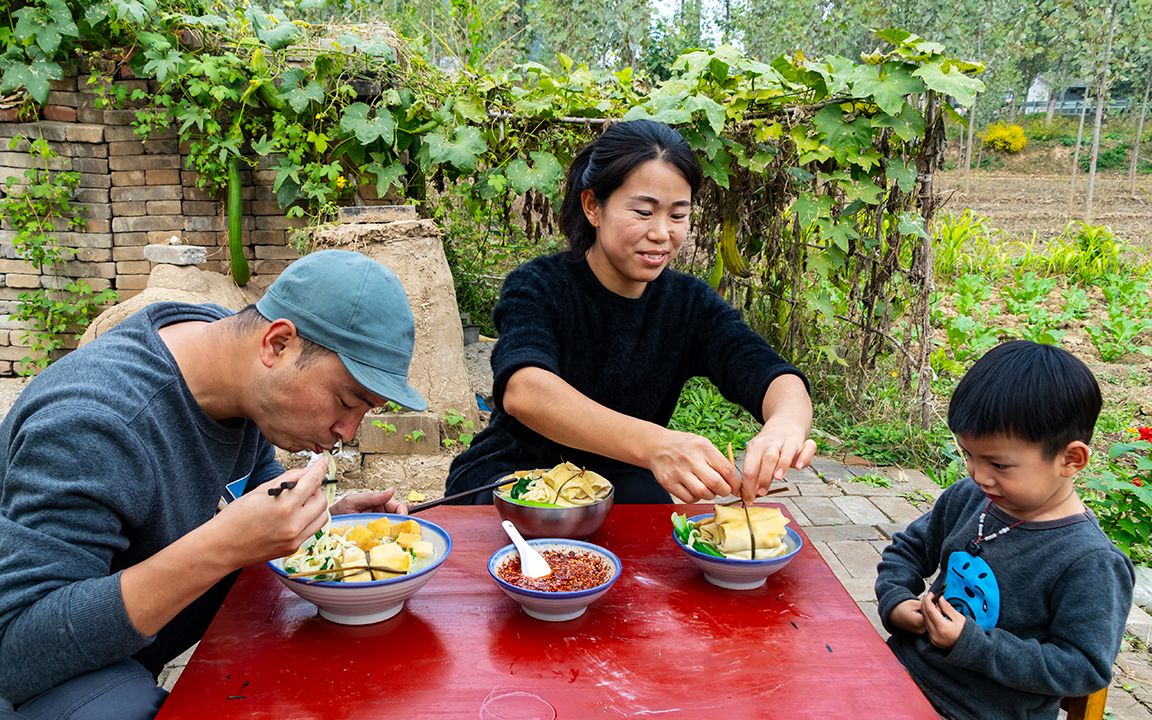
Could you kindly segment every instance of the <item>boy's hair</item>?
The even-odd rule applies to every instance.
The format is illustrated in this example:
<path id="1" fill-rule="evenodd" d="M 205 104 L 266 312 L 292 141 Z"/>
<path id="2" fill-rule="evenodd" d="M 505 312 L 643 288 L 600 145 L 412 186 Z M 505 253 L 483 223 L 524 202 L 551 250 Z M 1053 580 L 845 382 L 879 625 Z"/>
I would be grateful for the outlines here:
<path id="1" fill-rule="evenodd" d="M 1067 351 L 1057 347 L 1026 341 L 1012 341 L 991 349 L 973 365 L 958 384 L 948 408 L 948 427 L 957 436 L 981 437 L 1003 435 L 1039 444 L 1046 458 L 1052 458 L 1072 441 L 1090 442 L 1102 402 L 1098 383 L 1086 365 Z"/>

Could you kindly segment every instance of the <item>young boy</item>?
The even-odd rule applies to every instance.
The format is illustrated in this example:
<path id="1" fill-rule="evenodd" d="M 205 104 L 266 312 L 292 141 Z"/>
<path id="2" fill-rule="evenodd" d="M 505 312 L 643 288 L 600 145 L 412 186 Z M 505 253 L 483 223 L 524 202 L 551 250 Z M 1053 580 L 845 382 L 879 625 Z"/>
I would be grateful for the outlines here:
<path id="1" fill-rule="evenodd" d="M 1021 341 L 999 345 L 975 363 L 958 385 L 948 410 L 948 423 L 965 456 L 969 477 L 945 489 L 930 512 L 896 535 L 881 557 L 876 586 L 879 614 L 891 635 L 888 644 L 941 714 L 954 720 L 998 718 L 1057 718 L 1060 697 L 1085 695 L 1108 685 L 1129 612 L 1134 580 L 1132 562 L 1114 547 L 1076 494 L 1072 479 L 1088 463 L 1090 441 L 1102 401 L 1096 379 L 1082 362 L 1060 348 Z M 922 598 L 926 579 L 939 569 L 938 575 Z"/>

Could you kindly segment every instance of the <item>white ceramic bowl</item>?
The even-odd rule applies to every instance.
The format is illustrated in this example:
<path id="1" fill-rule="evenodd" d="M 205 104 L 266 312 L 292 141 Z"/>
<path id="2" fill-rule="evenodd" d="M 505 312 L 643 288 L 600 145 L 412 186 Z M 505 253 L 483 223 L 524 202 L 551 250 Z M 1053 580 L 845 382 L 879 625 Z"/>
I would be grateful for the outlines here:
<path id="1" fill-rule="evenodd" d="M 304 578 L 289 578 L 283 568 L 283 558 L 269 561 L 268 566 L 273 570 L 284 585 L 304 599 L 316 605 L 321 616 L 333 622 L 350 625 L 361 625 L 384 621 L 398 614 L 403 608 L 405 601 L 428 582 L 446 559 L 452 548 L 451 538 L 443 528 L 422 518 L 384 513 L 363 513 L 336 516 L 331 520 L 334 526 L 365 524 L 379 518 L 386 517 L 395 522 L 413 519 L 421 525 L 423 539 L 431 542 L 435 551 L 435 558 L 432 563 L 408 575 L 384 580 L 348 583 L 332 581 L 310 581 Z"/>
<path id="2" fill-rule="evenodd" d="M 603 584 L 586 590 L 566 592 L 550 592 L 526 589 L 509 583 L 499 577 L 498 570 L 507 562 L 519 556 L 513 545 L 508 545 L 493 553 L 488 562 L 488 570 L 493 579 L 504 593 L 521 604 L 526 614 L 537 619 L 556 622 L 571 620 L 583 615 L 588 606 L 604 595 L 619 577 L 622 571 L 622 564 L 615 554 L 602 547 L 579 540 L 558 538 L 528 540 L 528 544 L 539 551 L 551 549 L 585 551 L 598 555 L 609 563 L 612 569 L 610 578 Z"/>
<path id="3" fill-rule="evenodd" d="M 786 536 L 784 541 L 790 548 L 784 555 L 772 558 L 751 560 L 720 558 L 701 553 L 687 546 L 673 533 L 673 537 L 679 547 L 703 572 L 707 581 L 720 587 L 736 590 L 755 589 L 765 584 L 767 577 L 779 571 L 789 564 L 802 548 L 803 542 L 801 535 L 790 527 L 786 527 Z M 695 523 L 713 517 L 713 513 L 699 515 L 689 518 L 689 522 Z"/>

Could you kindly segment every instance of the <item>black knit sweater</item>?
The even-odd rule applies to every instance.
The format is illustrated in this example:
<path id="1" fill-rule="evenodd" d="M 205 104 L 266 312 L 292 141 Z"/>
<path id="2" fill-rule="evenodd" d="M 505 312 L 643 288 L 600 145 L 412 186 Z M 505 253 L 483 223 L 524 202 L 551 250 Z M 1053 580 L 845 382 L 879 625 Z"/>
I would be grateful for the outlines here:
<path id="1" fill-rule="evenodd" d="M 470 448 L 456 458 L 448 475 L 447 494 L 477 487 L 518 469 L 547 468 L 566 460 L 601 473 L 616 485 L 616 502 L 667 502 L 671 499 L 647 469 L 560 445 L 529 429 L 503 410 L 503 394 L 510 376 L 529 365 L 553 372 L 591 400 L 624 414 L 663 425 L 669 422 L 684 384 L 691 376 L 707 376 L 728 399 L 745 407 L 762 422 L 762 400 L 771 381 L 783 374 L 803 375 L 766 344 L 714 290 L 697 278 L 668 269 L 647 286 L 641 298 L 626 298 L 603 288 L 584 259 L 565 253 L 534 259 L 508 275 L 493 316 L 499 336 L 492 358 L 495 406 L 489 426 L 475 437 Z M 475 502 L 491 502 L 487 492 Z"/>

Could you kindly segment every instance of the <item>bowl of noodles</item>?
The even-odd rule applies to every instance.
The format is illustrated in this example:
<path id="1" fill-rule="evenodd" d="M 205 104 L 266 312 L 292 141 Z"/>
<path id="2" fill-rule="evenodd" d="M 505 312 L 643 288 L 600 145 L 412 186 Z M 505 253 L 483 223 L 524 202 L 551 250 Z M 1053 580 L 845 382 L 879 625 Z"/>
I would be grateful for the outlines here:
<path id="1" fill-rule="evenodd" d="M 269 561 L 268 565 L 286 587 L 304 599 L 316 605 L 322 618 L 341 624 L 360 625 L 384 621 L 399 613 L 407 600 L 429 581 L 450 553 L 452 546 L 451 538 L 443 528 L 426 520 L 402 515 L 378 513 L 361 513 L 333 517 L 331 523 L 306 541 L 297 552 L 290 556 Z"/>
<path id="2" fill-rule="evenodd" d="M 701 514 L 690 518 L 676 513 L 672 514 L 673 536 L 678 545 L 694 564 L 702 570 L 707 581 L 716 586 L 736 590 L 754 589 L 764 585 L 768 577 L 786 567 L 802 549 L 803 541 L 799 533 L 786 525 L 790 522 L 778 508 L 752 505 L 746 508 L 737 506 L 716 506 L 714 514 Z"/>
<path id="3" fill-rule="evenodd" d="M 547 470 L 541 469 L 518 471 L 505 478 L 508 482 L 493 493 L 493 502 L 501 518 L 513 522 L 522 535 L 529 538 L 585 538 L 600 528 L 613 504 L 614 491 L 612 483 L 597 473 L 566 462 Z"/>

